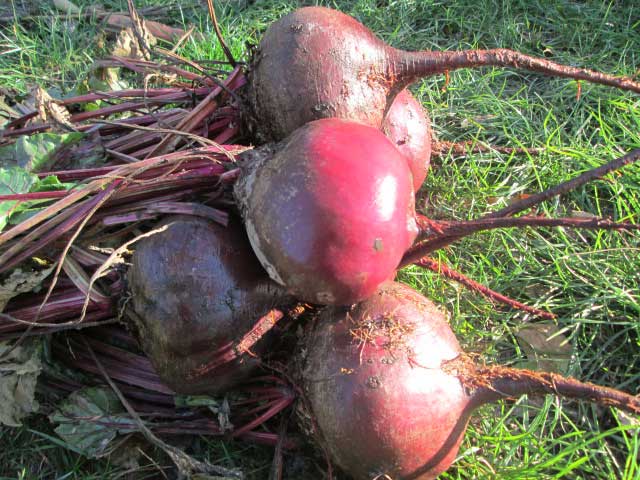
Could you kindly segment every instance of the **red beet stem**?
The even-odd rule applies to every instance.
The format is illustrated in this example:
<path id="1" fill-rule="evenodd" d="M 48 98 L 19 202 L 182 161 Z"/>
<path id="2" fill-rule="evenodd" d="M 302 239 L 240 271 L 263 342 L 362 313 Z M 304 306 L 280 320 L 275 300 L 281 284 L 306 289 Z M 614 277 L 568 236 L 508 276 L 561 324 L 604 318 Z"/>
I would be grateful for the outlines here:
<path id="1" fill-rule="evenodd" d="M 296 397 L 291 393 L 287 395 L 285 394 L 281 400 L 274 402 L 270 408 L 264 413 L 252 421 L 234 431 L 232 435 L 234 437 L 240 436 L 245 433 L 262 424 L 292 404 Z"/>
<path id="2" fill-rule="evenodd" d="M 640 160 L 640 149 L 636 149 L 599 167 L 587 171 L 570 180 L 563 182 L 541 192 L 522 198 L 499 210 L 484 215 L 480 220 L 503 217 L 508 217 L 528 209 L 558 195 L 565 194 L 582 186 L 593 180 L 599 179 L 610 173 L 630 164 Z M 453 234 L 451 235 L 439 235 L 433 238 L 418 243 L 406 252 L 400 264 L 401 268 L 417 261 L 421 258 L 458 240 L 463 236 Z"/>
<path id="3" fill-rule="evenodd" d="M 477 365 L 467 356 L 463 355 L 443 365 L 446 370 L 459 377 L 464 386 L 474 391 L 474 400 L 480 403 L 487 403 L 503 398 L 515 397 L 525 394 L 553 394 L 568 398 L 588 401 L 601 405 L 615 407 L 636 415 L 640 414 L 640 396 L 635 396 L 617 389 L 597 385 L 581 381 L 555 373 L 513 368 L 496 365 L 488 366 Z"/>
<path id="4" fill-rule="evenodd" d="M 556 315 L 550 312 L 535 308 L 513 299 L 497 292 L 469 278 L 439 261 L 429 257 L 425 257 L 418 260 L 415 265 L 428 269 L 459 283 L 473 291 L 481 294 L 489 299 L 509 306 L 515 309 L 527 312 L 542 318 L 551 319 L 556 318 Z"/>
<path id="5" fill-rule="evenodd" d="M 535 147 L 512 147 L 489 144 L 485 144 L 474 141 L 453 142 L 438 140 L 434 138 L 432 141 L 432 158 L 441 158 L 446 156 L 450 153 L 456 155 L 464 156 L 475 153 L 485 153 L 496 152 L 508 155 L 517 154 L 538 155 L 545 151 L 545 148 Z"/>
<path id="6" fill-rule="evenodd" d="M 58 190 L 56 191 L 48 191 L 40 192 L 24 193 L 0 195 L 0 202 L 9 201 L 23 201 L 34 200 L 51 199 L 60 198 L 68 195 L 68 190 Z"/>
<path id="7" fill-rule="evenodd" d="M 422 77 L 446 72 L 463 68 L 470 68 L 487 66 L 510 67 L 521 70 L 527 70 L 551 76 L 570 78 L 615 87 L 640 93 L 640 83 L 626 77 L 617 77 L 588 69 L 566 66 L 545 59 L 533 57 L 519 52 L 507 49 L 493 49 L 489 50 L 473 50 L 430 52 L 406 52 L 398 50 L 391 50 L 396 54 L 391 56 L 392 60 L 388 77 L 396 80 L 398 91 Z"/>
<path id="8" fill-rule="evenodd" d="M 0 271 L 7 271 L 14 267 L 19 263 L 57 239 L 65 233 L 69 231 L 84 219 L 86 215 L 90 213 L 95 206 L 105 199 L 109 197 L 120 183 L 119 181 L 115 181 L 91 199 L 85 201 L 75 213 L 69 218 L 48 232 L 43 237 L 32 243 L 24 250 L 22 248 L 25 244 L 19 243 L 10 248 L 0 256 Z"/>
<path id="9" fill-rule="evenodd" d="M 200 367 L 197 371 L 192 374 L 193 378 L 201 376 L 228 362 L 240 357 L 245 353 L 250 353 L 250 349 L 285 315 L 278 309 L 272 309 L 257 321 L 253 328 L 239 341 L 231 345 L 222 353 L 217 353 L 216 357 L 210 362 Z"/>
<path id="10" fill-rule="evenodd" d="M 425 229 L 420 233 L 430 235 L 446 235 L 465 236 L 482 231 L 503 228 L 528 227 L 561 227 L 591 229 L 620 230 L 640 230 L 640 225 L 626 222 L 615 222 L 605 218 L 595 217 L 591 218 L 573 217 L 547 218 L 549 217 L 533 216 L 487 218 L 465 221 L 446 221 L 424 220 L 419 214 L 420 226 Z"/>

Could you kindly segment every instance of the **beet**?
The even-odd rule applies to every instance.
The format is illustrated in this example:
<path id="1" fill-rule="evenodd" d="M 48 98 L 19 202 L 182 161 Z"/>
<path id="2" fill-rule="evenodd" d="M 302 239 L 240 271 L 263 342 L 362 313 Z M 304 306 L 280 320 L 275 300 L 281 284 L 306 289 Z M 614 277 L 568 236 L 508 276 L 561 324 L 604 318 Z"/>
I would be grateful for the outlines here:
<path id="1" fill-rule="evenodd" d="M 239 220 L 232 218 L 227 228 L 196 217 L 179 216 L 170 218 L 164 223 L 166 230 L 144 239 L 137 244 L 129 274 L 133 312 L 131 316 L 141 346 L 152 362 L 161 379 L 176 392 L 186 394 L 215 393 L 223 391 L 246 377 L 257 364 L 256 358 L 246 353 L 234 357 L 201 374 L 202 367 L 222 358 L 229 358 L 226 352 L 253 328 L 257 320 L 273 308 L 282 305 L 288 301 L 280 287 L 270 280 L 253 254 Z M 253 349 L 253 353 L 260 353 L 267 343 L 262 339 Z"/>
<path id="2" fill-rule="evenodd" d="M 283 142 L 263 146 L 245 153 L 241 165 L 242 174 L 236 183 L 234 193 L 243 216 L 251 244 L 258 258 L 273 280 L 286 287 L 289 293 L 306 302 L 335 305 L 348 305 L 363 300 L 373 293 L 379 284 L 393 277 L 395 269 L 417 261 L 437 248 L 441 248 L 462 237 L 484 230 L 498 228 L 531 226 L 629 230 L 637 227 L 626 222 L 614 222 L 600 218 L 589 219 L 532 217 L 496 218 L 499 212 L 494 212 L 476 221 L 457 221 L 435 220 L 415 213 L 413 183 L 407 160 L 380 130 L 351 121 L 329 118 L 315 121 L 303 126 Z M 548 318 L 552 314 L 511 302 L 514 306 Z M 417 245 L 411 245 L 419 233 Z"/>
<path id="3" fill-rule="evenodd" d="M 358 480 L 387 478 L 421 480 L 432 479 L 448 468 L 455 458 L 471 413 L 481 405 L 504 397 L 532 393 L 553 393 L 614 406 L 640 414 L 640 399 L 616 390 L 583 383 L 554 374 L 494 366 L 477 366 L 462 351 L 443 313 L 431 302 L 417 292 L 402 284 L 387 282 L 369 299 L 348 309 L 334 307 L 326 308 L 316 321 L 298 358 L 306 401 L 300 419 L 304 430 L 309 431 L 337 465 Z"/>
<path id="4" fill-rule="evenodd" d="M 618 78 L 589 70 L 565 66 L 505 49 L 432 52 L 406 52 L 388 46 L 355 19 L 338 11 L 322 7 L 305 7 L 294 11 L 275 22 L 268 28 L 256 51 L 248 73 L 247 101 L 250 113 L 247 118 L 249 128 L 260 141 L 279 141 L 307 122 L 321 118 L 334 117 L 348 119 L 379 128 L 396 95 L 419 78 L 462 68 L 485 66 L 510 67 L 529 70 L 549 75 L 583 80 L 640 92 L 640 83 L 627 78 Z"/>
<path id="5" fill-rule="evenodd" d="M 371 295 L 380 283 L 392 277 L 405 251 L 417 235 L 412 178 L 405 158 L 379 130 L 353 122 L 335 119 L 322 119 L 303 126 L 277 147 L 276 151 L 259 161 L 247 162 L 245 170 L 235 186 L 235 195 L 242 212 L 251 244 L 262 264 L 272 278 L 301 300 L 314 303 L 344 305 L 355 303 Z"/>
<path id="6" fill-rule="evenodd" d="M 409 90 L 404 89 L 396 96 L 383 121 L 382 130 L 385 134 L 396 146 L 401 153 L 407 158 L 413 178 L 414 191 L 417 192 L 420 188 L 426 177 L 430 163 L 432 147 L 432 136 L 429 118 L 421 103 L 416 100 Z"/>

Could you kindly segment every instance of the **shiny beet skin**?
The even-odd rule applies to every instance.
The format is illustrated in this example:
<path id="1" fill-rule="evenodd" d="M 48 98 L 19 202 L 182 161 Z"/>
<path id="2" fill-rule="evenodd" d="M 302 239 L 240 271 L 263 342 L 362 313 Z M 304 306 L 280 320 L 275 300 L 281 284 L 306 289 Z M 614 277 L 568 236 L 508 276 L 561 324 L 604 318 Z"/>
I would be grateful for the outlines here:
<path id="1" fill-rule="evenodd" d="M 418 191 L 426 178 L 430 163 L 431 156 L 432 140 L 430 121 L 421 103 L 416 100 L 409 90 L 404 89 L 396 97 L 387 113 L 382 125 L 382 130 L 385 134 L 396 146 L 401 153 L 407 158 L 413 178 L 414 192 Z"/>
<path id="2" fill-rule="evenodd" d="M 303 126 L 287 139 L 271 157 L 262 162 L 250 162 L 235 186 L 235 194 L 242 211 L 250 241 L 260 261 L 272 278 L 301 300 L 321 304 L 347 305 L 366 299 L 384 281 L 392 278 L 405 250 L 411 245 L 417 233 L 412 178 L 405 158 L 379 130 L 353 122 L 335 119 L 322 119 Z"/>
<path id="3" fill-rule="evenodd" d="M 134 329 L 143 349 L 150 359 L 162 380 L 178 394 L 200 394 L 221 392 L 245 378 L 257 365 L 255 358 L 245 354 L 199 377 L 190 378 L 197 368 L 215 359 L 216 351 L 239 339 L 248 332 L 257 320 L 271 309 L 286 302 L 282 289 L 269 279 L 252 252 L 240 221 L 232 218 L 227 228 L 196 217 L 176 216 L 163 222 L 167 229 L 142 240 L 136 245 L 128 278 L 132 299 Z M 256 354 L 266 345 L 262 339 L 253 349 Z"/>
<path id="4" fill-rule="evenodd" d="M 457 358 L 462 351 L 443 314 L 429 300 L 405 285 L 388 281 L 369 299 L 348 309 L 333 307 L 324 311 L 308 335 L 308 344 L 302 354 L 302 382 L 310 410 L 308 417 L 314 417 L 318 430 L 314 435 L 330 455 L 332 461 L 357 480 L 369 480 L 385 478 L 423 480 L 432 479 L 448 468 L 455 458 L 466 427 L 473 402 L 457 378 L 441 369 L 443 362 Z"/>

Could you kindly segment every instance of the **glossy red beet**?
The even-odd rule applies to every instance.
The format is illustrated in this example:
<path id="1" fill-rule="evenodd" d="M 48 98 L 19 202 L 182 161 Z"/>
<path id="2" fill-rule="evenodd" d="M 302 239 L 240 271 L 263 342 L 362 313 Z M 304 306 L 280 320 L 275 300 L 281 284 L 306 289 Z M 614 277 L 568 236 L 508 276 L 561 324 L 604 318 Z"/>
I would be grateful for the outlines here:
<path id="1" fill-rule="evenodd" d="M 232 218 L 227 228 L 203 219 L 187 216 L 170 218 L 164 223 L 166 230 L 141 240 L 136 246 L 129 275 L 134 328 L 143 349 L 152 362 L 161 379 L 176 392 L 186 394 L 217 393 L 225 390 L 248 376 L 258 363 L 255 357 L 244 354 L 201 375 L 193 375 L 201 367 L 216 360 L 225 347 L 242 338 L 253 326 L 257 320 L 272 308 L 284 304 L 286 299 L 281 288 L 269 279 L 254 255 L 239 220 Z M 261 340 L 252 350 L 258 354 L 266 343 Z"/>
<path id="2" fill-rule="evenodd" d="M 442 370 L 442 363 L 457 358 L 462 351 L 444 316 L 433 304 L 417 292 L 399 283 L 387 282 L 372 297 L 348 310 L 333 308 L 323 312 L 309 338 L 303 372 L 304 390 L 319 431 L 315 437 L 327 450 L 333 462 L 358 480 L 370 480 L 376 478 L 431 480 L 448 468 L 456 456 L 470 413 L 470 399 L 458 379 Z"/>
<path id="3" fill-rule="evenodd" d="M 417 233 L 412 180 L 406 160 L 379 130 L 353 122 L 335 119 L 323 119 L 305 125 L 288 138 L 271 157 L 259 162 L 249 162 L 247 169 L 236 184 L 235 191 L 252 247 L 270 276 L 298 298 L 312 303 L 346 305 L 362 300 L 372 294 L 380 283 L 392 277 L 404 252 L 412 243 Z"/>
<path id="4" fill-rule="evenodd" d="M 416 100 L 409 90 L 405 89 L 400 92 L 394 100 L 383 121 L 382 130 L 385 134 L 396 146 L 401 153 L 407 158 L 413 178 L 414 192 L 418 191 L 426 178 L 430 163 L 432 146 L 431 128 L 429 118 L 421 103 Z"/>
<path id="5" fill-rule="evenodd" d="M 612 86 L 640 93 L 640 83 L 627 78 L 618 78 L 592 71 L 561 65 L 506 49 L 483 50 L 406 52 L 388 46 L 357 20 L 338 11 L 322 7 L 305 7 L 294 11 L 270 25 L 259 45 L 250 66 L 247 79 L 248 125 L 258 141 L 279 141 L 306 123 L 321 118 L 335 117 L 353 120 L 380 129 L 385 115 L 397 94 L 417 79 L 458 69 L 491 66 L 509 67 L 534 71 L 548 75 L 579 79 Z"/>
<path id="6" fill-rule="evenodd" d="M 483 404 L 524 394 L 553 394 L 622 409 L 635 415 L 640 414 L 640 397 L 610 388 L 582 382 L 553 373 L 474 363 L 461 349 L 445 317 L 432 302 L 405 285 L 388 281 L 370 298 L 348 309 L 332 307 L 324 310 L 311 326 L 304 349 L 300 350 L 298 362 L 305 399 L 300 418 L 304 430 L 310 432 L 329 455 L 332 461 L 357 480 L 389 478 L 396 480 L 431 480 L 448 468 L 455 458 L 472 411 Z"/>

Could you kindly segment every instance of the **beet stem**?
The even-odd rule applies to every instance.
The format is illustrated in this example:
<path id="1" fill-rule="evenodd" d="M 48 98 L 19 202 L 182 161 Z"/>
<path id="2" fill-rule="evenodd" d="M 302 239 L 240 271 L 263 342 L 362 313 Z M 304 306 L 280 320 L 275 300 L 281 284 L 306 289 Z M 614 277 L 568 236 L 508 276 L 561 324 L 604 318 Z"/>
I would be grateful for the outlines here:
<path id="1" fill-rule="evenodd" d="M 502 209 L 484 216 L 484 218 L 493 218 L 514 215 L 554 197 L 570 192 L 594 180 L 600 179 L 607 174 L 617 170 L 625 166 L 640 160 L 640 149 L 635 149 L 621 157 L 615 159 L 606 164 L 587 171 L 572 179 L 554 186 L 536 194 L 521 198 Z"/>
<path id="2" fill-rule="evenodd" d="M 499 293 L 467 277 L 461 273 L 451 268 L 442 262 L 429 257 L 425 257 L 417 261 L 416 265 L 433 271 L 447 278 L 455 281 L 463 285 L 471 290 L 479 293 L 487 298 L 507 305 L 513 308 L 527 312 L 546 319 L 553 319 L 557 316 L 552 313 L 532 307 Z"/>
<path id="3" fill-rule="evenodd" d="M 436 229 L 436 235 L 446 235 L 465 236 L 482 231 L 501 228 L 532 227 L 563 227 L 589 229 L 618 230 L 640 230 L 640 225 L 623 222 L 615 222 L 608 219 L 597 217 L 593 218 L 567 217 L 553 218 L 534 216 L 485 218 L 467 221 L 438 221 L 420 222 L 426 229 L 420 234 L 433 234 L 433 230 Z"/>
<path id="4" fill-rule="evenodd" d="M 455 142 L 443 141 L 432 139 L 432 158 L 442 158 L 451 153 L 464 156 L 475 153 L 483 153 L 496 152 L 507 155 L 516 154 L 538 155 L 545 151 L 545 148 L 533 147 L 512 147 L 493 145 L 489 145 L 472 141 Z"/>
<path id="5" fill-rule="evenodd" d="M 60 198 L 68 195 L 68 190 L 58 190 L 56 191 L 48 191 L 40 192 L 22 193 L 14 194 L 0 195 L 0 202 L 9 201 L 21 201 L 36 200 L 49 199 Z"/>
<path id="6" fill-rule="evenodd" d="M 27 241 L 28 236 L 11 247 L 0 256 L 0 273 L 9 270 L 33 254 L 59 238 L 64 234 L 73 228 L 79 223 L 89 219 L 93 212 L 105 201 L 110 197 L 116 184 L 114 182 L 97 195 L 83 202 L 75 212 L 71 216 L 51 230 L 37 241 Z M 52 223 L 57 223 L 55 222 L 64 216 L 60 214 L 59 218 L 52 219 Z M 70 195 L 60 200 L 63 201 L 68 199 L 73 195 Z M 22 226 L 22 223 L 13 228 L 15 229 Z M 28 218 L 24 223 L 29 222 Z M 81 230 L 77 230 L 77 234 Z"/>
<path id="7" fill-rule="evenodd" d="M 497 211 L 489 213 L 481 217 L 480 220 L 502 217 L 507 217 L 523 211 L 556 196 L 564 194 L 582 186 L 591 181 L 601 178 L 605 175 L 634 162 L 640 160 L 640 149 L 636 149 L 623 156 L 619 157 L 604 165 L 587 171 L 572 179 L 561 183 L 543 191 L 518 200 L 506 207 Z M 441 235 L 417 244 L 406 252 L 398 269 L 416 262 L 421 258 L 462 238 L 465 235 Z"/>
<path id="8" fill-rule="evenodd" d="M 241 72 L 241 67 L 236 67 L 224 81 L 222 85 L 214 89 L 192 110 L 181 120 L 174 129 L 181 132 L 191 132 L 211 114 L 218 108 L 219 102 L 215 100 L 219 96 L 223 97 L 224 87 L 229 87 L 236 78 Z M 176 138 L 174 134 L 169 134 L 162 139 L 147 155 L 147 159 L 161 154 L 171 150 L 176 146 L 181 137 Z"/>
<path id="9" fill-rule="evenodd" d="M 196 378 L 206 374 L 224 364 L 239 358 L 246 353 L 250 353 L 250 349 L 285 315 L 278 309 L 272 309 L 265 315 L 259 319 L 249 332 L 244 335 L 240 341 L 236 342 L 228 347 L 225 352 L 217 354 L 212 361 L 197 368 L 189 377 Z"/>
<path id="10" fill-rule="evenodd" d="M 553 394 L 567 398 L 585 400 L 605 406 L 615 407 L 630 413 L 640 415 L 640 397 L 612 388 L 581 381 L 555 373 L 521 369 L 496 365 L 490 366 L 475 365 L 468 357 L 464 356 L 447 363 L 444 367 L 451 372 L 455 370 L 463 385 L 474 390 L 474 398 L 482 403 L 487 403 L 503 398 L 516 397 L 525 394 Z"/>
<path id="11" fill-rule="evenodd" d="M 237 63 L 231 51 L 227 45 L 224 39 L 220 28 L 217 19 L 214 6 L 212 0 L 208 0 L 207 4 L 209 12 L 213 25 L 216 36 L 222 48 L 225 55 L 232 66 L 235 67 Z"/>
<path id="12" fill-rule="evenodd" d="M 403 87 L 423 77 L 463 68 L 471 68 L 487 66 L 510 67 L 520 70 L 527 70 L 551 76 L 568 78 L 615 87 L 640 93 L 640 83 L 626 77 L 617 77 L 592 70 L 563 65 L 541 58 L 531 56 L 515 51 L 507 49 L 491 49 L 489 50 L 473 50 L 430 52 L 409 52 L 397 51 L 397 61 L 392 64 L 393 69 L 391 78 L 396 78 Z"/>
<path id="13" fill-rule="evenodd" d="M 249 431 L 265 422 L 279 413 L 292 404 L 296 397 L 292 394 L 283 396 L 281 400 L 274 402 L 272 406 L 264 413 L 252 421 L 241 427 L 233 432 L 232 437 L 237 437 Z"/>
<path id="14" fill-rule="evenodd" d="M 85 340 L 85 344 L 92 358 L 98 369 L 118 398 L 126 410 L 136 423 L 146 440 L 155 446 L 161 448 L 175 463 L 181 473 L 193 473 L 196 471 L 219 474 L 227 478 L 240 478 L 239 474 L 232 470 L 202 462 L 195 460 L 179 449 L 171 445 L 167 444 L 155 435 L 144 422 L 140 416 L 133 408 L 107 372 L 89 344 Z"/>

